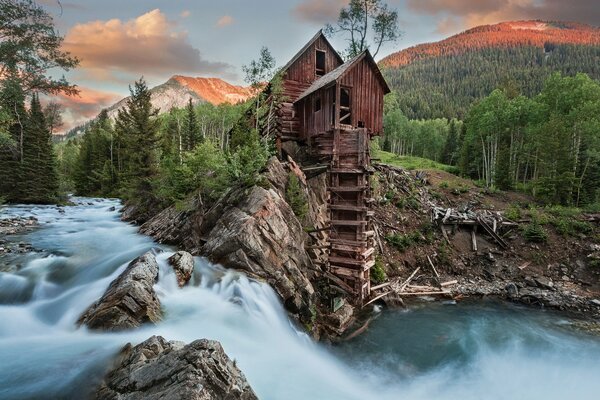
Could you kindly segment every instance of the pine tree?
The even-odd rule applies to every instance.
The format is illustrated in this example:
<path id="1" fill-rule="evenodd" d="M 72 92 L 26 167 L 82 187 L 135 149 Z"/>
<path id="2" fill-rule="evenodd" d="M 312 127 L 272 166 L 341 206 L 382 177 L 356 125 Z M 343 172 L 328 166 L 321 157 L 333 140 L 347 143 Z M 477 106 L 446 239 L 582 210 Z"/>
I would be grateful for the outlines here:
<path id="1" fill-rule="evenodd" d="M 202 142 L 204 138 L 200 134 L 200 129 L 198 120 L 193 103 L 191 98 L 190 98 L 186 107 L 185 111 L 185 117 L 183 125 L 183 135 L 185 142 L 185 150 L 190 151 L 194 149 L 196 145 Z"/>
<path id="2" fill-rule="evenodd" d="M 448 165 L 455 165 L 457 161 L 457 153 L 459 145 L 458 138 L 458 134 L 455 120 L 451 120 L 449 125 L 448 132 L 448 136 L 442 153 L 441 162 Z"/>
<path id="3" fill-rule="evenodd" d="M 124 108 L 119 111 L 115 126 L 123 146 L 123 165 L 121 169 L 121 188 L 125 199 L 138 205 L 139 207 L 140 218 L 144 218 L 155 204 L 155 198 L 153 184 L 158 171 L 157 149 L 159 140 L 158 133 L 160 126 L 160 121 L 157 117 L 159 110 L 153 107 L 151 101 L 151 93 L 142 77 L 130 90 L 131 94 Z"/>
<path id="4" fill-rule="evenodd" d="M 56 157 L 53 150 L 50 131 L 48 130 L 43 111 L 38 96 L 34 94 L 32 97 L 31 104 L 25 126 L 23 146 L 23 159 L 21 166 L 20 201 L 35 203 L 47 203 L 55 201 L 58 195 L 58 176 L 56 168 Z"/>
<path id="5" fill-rule="evenodd" d="M 21 165 L 23 157 L 22 146 L 24 135 L 26 112 L 24 104 L 25 97 L 21 87 L 17 79 L 10 77 L 3 80 L 0 95 L 0 106 L 6 115 L 9 121 L 7 129 L 8 137 L 6 142 L 0 148 L 0 196 L 11 202 L 18 201 L 20 197 Z"/>

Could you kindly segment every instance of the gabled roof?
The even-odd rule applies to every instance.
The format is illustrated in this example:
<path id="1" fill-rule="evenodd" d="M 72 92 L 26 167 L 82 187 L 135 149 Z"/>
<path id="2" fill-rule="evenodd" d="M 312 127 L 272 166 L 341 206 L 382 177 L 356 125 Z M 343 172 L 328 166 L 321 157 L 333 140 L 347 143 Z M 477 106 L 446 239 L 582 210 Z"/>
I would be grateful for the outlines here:
<path id="1" fill-rule="evenodd" d="M 307 89 L 300 95 L 296 101 L 297 102 L 301 100 L 305 97 L 319 90 L 330 86 L 336 82 L 348 71 L 362 60 L 366 58 L 374 72 L 382 84 L 385 95 L 391 91 L 380 70 L 370 53 L 368 49 L 361 53 L 337 68 L 319 78 Z"/>
<path id="2" fill-rule="evenodd" d="M 328 45 L 333 51 L 334 55 L 336 56 L 340 63 L 344 62 L 342 58 L 327 39 L 321 28 L 311 39 L 309 42 L 305 44 L 301 50 L 299 50 L 297 54 L 283 67 L 282 66 L 281 72 L 285 72 L 307 51 L 309 47 L 321 37 L 322 37 Z"/>

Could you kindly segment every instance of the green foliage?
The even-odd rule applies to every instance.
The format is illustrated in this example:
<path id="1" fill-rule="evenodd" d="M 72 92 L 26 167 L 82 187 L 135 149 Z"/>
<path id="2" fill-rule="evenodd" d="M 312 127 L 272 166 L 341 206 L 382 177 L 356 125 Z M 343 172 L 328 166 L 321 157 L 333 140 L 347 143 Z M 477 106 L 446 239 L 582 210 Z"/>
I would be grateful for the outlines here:
<path id="1" fill-rule="evenodd" d="M 459 159 L 459 147 L 460 141 L 459 134 L 462 130 L 462 122 L 455 120 L 440 119 L 428 120 L 410 120 L 397 108 L 393 109 L 394 97 L 386 97 L 386 107 L 387 111 L 384 116 L 384 136 L 382 144 L 383 150 L 402 156 L 422 158 L 439 162 L 444 158 L 449 159 L 455 166 Z"/>
<path id="2" fill-rule="evenodd" d="M 168 205 L 187 208 L 189 195 L 198 194 L 205 205 L 209 206 L 223 194 L 228 188 L 241 183 L 246 185 L 262 183 L 257 173 L 265 166 L 271 148 L 261 141 L 252 129 L 242 124 L 236 127 L 230 139 L 229 132 L 245 110 L 245 105 L 221 105 L 201 104 L 194 107 L 188 102 L 186 109 L 172 109 L 167 114 L 158 115 L 148 102 L 147 89 L 141 80 L 133 87 L 134 94 L 127 106 L 119 115 L 113 126 L 105 110 L 88 126 L 83 137 L 56 144 L 62 188 L 83 195 L 119 196 L 133 204 L 138 204 L 141 213 L 148 214 Z M 189 133 L 193 131 L 194 147 L 187 152 Z"/>
<path id="3" fill-rule="evenodd" d="M 215 143 L 210 140 L 206 140 L 198 146 L 191 152 L 184 154 L 183 162 L 179 164 L 167 159 L 163 161 L 158 179 L 159 183 L 157 194 L 162 204 L 167 205 L 182 201 L 190 194 L 196 191 L 201 195 L 203 200 L 209 204 L 218 199 L 227 188 L 230 181 L 229 173 L 227 169 L 225 153 L 219 149 Z"/>
<path id="4" fill-rule="evenodd" d="M 372 283 L 376 284 L 380 284 L 386 281 L 387 279 L 387 275 L 382 261 L 380 257 L 377 257 L 375 261 L 375 265 L 370 269 L 370 279 Z"/>
<path id="5" fill-rule="evenodd" d="M 454 174 L 458 174 L 458 168 L 442 164 L 429 159 L 407 156 L 399 156 L 399 155 L 384 151 L 381 151 L 373 155 L 374 158 L 380 159 L 382 163 L 400 167 L 410 170 L 440 170 Z"/>
<path id="6" fill-rule="evenodd" d="M 344 39 L 348 41 L 348 47 L 345 51 L 345 56 L 349 59 L 369 49 L 375 58 L 383 44 L 396 42 L 400 38 L 401 34 L 398 23 L 398 14 L 396 10 L 390 10 L 387 5 L 380 0 L 350 0 L 349 4 L 341 9 L 335 27 L 328 23 L 325 28 L 325 32 L 330 36 L 336 34 L 345 35 Z M 372 43 L 368 42 L 371 37 L 373 38 Z"/>
<path id="7" fill-rule="evenodd" d="M 44 203 L 55 202 L 58 197 L 58 178 L 56 168 L 56 158 L 52 147 L 51 136 L 46 124 L 39 98 L 35 94 L 32 99 L 24 130 L 23 149 L 23 157 L 20 167 L 19 177 L 21 181 L 19 188 L 19 201 L 29 203 Z"/>
<path id="8" fill-rule="evenodd" d="M 182 128 L 183 132 L 182 132 L 184 148 L 185 151 L 190 151 L 194 149 L 197 144 L 202 142 L 204 138 L 202 137 L 200 132 L 200 128 L 197 115 L 191 98 L 190 98 L 186 107 L 185 111 L 185 115 Z"/>
<path id="9" fill-rule="evenodd" d="M 300 181 L 298 177 L 294 172 L 290 172 L 287 185 L 286 192 L 286 200 L 292 209 L 294 213 L 300 220 L 304 219 L 308 212 L 308 202 Z"/>
<path id="10" fill-rule="evenodd" d="M 62 50 L 63 44 L 63 39 L 55 28 L 52 17 L 40 6 L 34 0 L 0 0 L 0 63 L 1 74 L 3 79 L 8 75 L 18 77 L 23 91 L 27 93 L 41 92 L 46 93 L 61 93 L 74 94 L 78 92 L 77 88 L 67 82 L 65 78 L 55 79 L 48 74 L 49 70 L 58 69 L 69 70 L 77 66 L 78 62 L 77 58 Z"/>
<path id="11" fill-rule="evenodd" d="M 536 221 L 532 221 L 530 224 L 526 225 L 523 231 L 523 235 L 526 240 L 530 242 L 539 243 L 546 243 L 548 240 L 548 234 L 541 224 Z"/>
<path id="12" fill-rule="evenodd" d="M 119 110 L 115 123 L 115 129 L 124 156 L 121 161 L 119 190 L 123 198 L 128 202 L 137 206 L 142 214 L 150 213 L 156 206 L 155 185 L 155 179 L 158 174 L 158 152 L 160 120 L 157 118 L 159 110 L 153 107 L 151 101 L 151 93 L 143 78 L 134 83 L 134 87 L 130 87 L 130 96 L 126 103 L 125 107 Z M 104 170 L 104 162 L 101 168 Z"/>
<path id="13" fill-rule="evenodd" d="M 577 72 L 585 72 L 595 79 L 600 79 L 600 71 L 597 66 L 600 53 L 600 46 L 560 44 L 555 46 L 549 54 L 542 48 L 531 46 L 512 48 L 498 47 L 413 61 L 408 65 L 397 68 L 388 68 L 383 71 L 387 81 L 393 90 L 401 93 L 397 100 L 398 106 L 402 113 L 410 119 L 465 118 L 473 102 L 488 96 L 494 89 L 504 86 L 507 81 L 513 81 L 520 92 L 527 96 L 534 96 L 541 92 L 545 81 L 554 72 L 571 75 Z"/>
<path id="14" fill-rule="evenodd" d="M 504 216 L 508 219 L 512 221 L 517 221 L 521 219 L 522 217 L 521 209 L 517 205 L 511 204 L 504 212 Z"/>
<path id="15" fill-rule="evenodd" d="M 385 239 L 394 247 L 401 252 L 403 252 L 414 245 L 419 244 L 429 244 L 433 243 L 434 239 L 433 226 L 430 224 L 423 224 L 418 230 L 411 232 L 407 234 L 394 234 L 386 236 Z"/>
<path id="16" fill-rule="evenodd" d="M 0 144 L 0 192 L 9 202 L 48 203 L 56 202 L 58 198 L 58 179 L 56 169 L 56 159 L 52 147 L 51 136 L 47 126 L 37 94 L 32 95 L 29 111 L 25 110 L 24 104 L 25 96 L 20 78 L 16 78 L 9 75 L 2 83 L 0 94 L 0 113 L 2 117 L 3 140 Z"/>
<path id="17" fill-rule="evenodd" d="M 239 141 L 234 151 L 229 154 L 228 161 L 229 172 L 234 181 L 247 186 L 251 186 L 257 183 L 258 174 L 265 166 L 272 153 L 270 144 L 263 143 L 260 138 L 256 130 L 250 130 L 249 132 L 245 132 L 244 139 Z"/>

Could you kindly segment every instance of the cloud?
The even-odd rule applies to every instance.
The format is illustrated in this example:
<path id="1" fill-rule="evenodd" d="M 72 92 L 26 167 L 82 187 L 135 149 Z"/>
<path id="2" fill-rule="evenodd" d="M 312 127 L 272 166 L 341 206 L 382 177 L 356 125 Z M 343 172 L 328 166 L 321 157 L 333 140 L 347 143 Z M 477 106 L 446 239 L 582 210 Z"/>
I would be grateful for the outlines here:
<path id="1" fill-rule="evenodd" d="M 475 1 L 466 0 L 407 0 L 407 4 L 410 9 L 419 13 L 444 17 L 438 25 L 438 31 L 446 33 L 450 30 L 456 30 L 484 24 L 491 24 L 509 20 L 533 19 L 573 21 L 597 25 L 600 20 L 600 8 L 595 1 L 585 0 L 482 0 Z"/>
<path id="2" fill-rule="evenodd" d="M 56 96 L 53 100 L 63 105 L 64 109 L 63 117 L 64 125 L 61 129 L 65 132 L 97 116 L 102 109 L 111 106 L 124 96 L 114 93 L 101 91 L 86 87 L 79 87 L 80 91 L 79 96 L 69 96 L 62 94 Z"/>
<path id="3" fill-rule="evenodd" d="M 221 28 L 232 24 L 234 23 L 234 19 L 232 16 L 228 15 L 223 15 L 217 22 L 217 26 Z"/>
<path id="4" fill-rule="evenodd" d="M 292 15 L 301 20 L 321 24 L 336 21 L 339 14 L 339 11 L 349 3 L 349 0 L 304 0 L 296 6 L 292 11 Z"/>
<path id="5" fill-rule="evenodd" d="M 104 21 L 94 21 L 75 25 L 65 36 L 64 49 L 81 58 L 81 68 L 93 70 L 108 70 L 112 72 L 125 72 L 137 76 L 144 75 L 156 76 L 171 75 L 178 73 L 211 74 L 228 75 L 232 67 L 227 63 L 210 61 L 203 58 L 199 50 L 193 47 L 189 41 L 186 33 L 177 31 L 174 23 L 169 21 L 159 9 L 155 9 L 134 19 L 126 21 L 115 19 Z"/>
<path id="6" fill-rule="evenodd" d="M 188 10 L 185 10 L 181 12 L 180 15 L 181 18 L 188 18 L 191 14 L 192 13 Z"/>

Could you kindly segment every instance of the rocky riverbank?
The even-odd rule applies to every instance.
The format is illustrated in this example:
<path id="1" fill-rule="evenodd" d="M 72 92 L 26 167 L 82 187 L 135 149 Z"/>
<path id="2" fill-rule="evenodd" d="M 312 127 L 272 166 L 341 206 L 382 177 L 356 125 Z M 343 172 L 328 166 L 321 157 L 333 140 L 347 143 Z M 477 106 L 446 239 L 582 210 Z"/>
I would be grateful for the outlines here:
<path id="1" fill-rule="evenodd" d="M 94 398 L 99 400 L 120 399 L 126 400 L 147 399 L 244 399 L 251 400 L 257 398 L 240 370 L 227 356 L 218 342 L 204 339 L 197 340 L 187 345 L 180 342 L 170 342 L 160 336 L 154 336 L 135 346 L 128 344 L 123 348 L 94 394 Z M 126 269 L 111 283 L 101 298 L 87 309 L 79 318 L 78 324 L 97 331 L 120 331 L 138 328 L 144 324 L 158 323 L 162 318 L 161 302 L 153 289 L 159 278 L 159 268 L 156 258 L 156 251 L 150 251 L 130 262 Z M 193 272 L 193 258 L 188 252 L 179 251 L 167 259 L 173 269 L 180 287 L 186 286 Z"/>
<path id="2" fill-rule="evenodd" d="M 218 342 L 209 340 L 197 340 L 187 345 L 180 342 L 168 341 L 159 336 L 152 336 L 147 340 L 135 346 L 128 344 L 121 351 L 114 364 L 93 396 L 96 400 L 124 400 L 159 399 L 168 400 L 191 399 L 216 400 L 253 400 L 257 397 L 236 364 L 227 356 Z"/>
<path id="3" fill-rule="evenodd" d="M 324 278 L 320 265 L 325 254 L 319 245 L 320 237 L 306 232 L 324 227 L 326 219 L 325 174 L 308 179 L 300 169 L 291 159 L 284 163 L 273 157 L 268 164 L 259 185 L 231 188 L 216 204 L 206 205 L 197 197 L 190 199 L 186 209 L 171 207 L 164 210 L 141 226 L 140 232 L 149 235 L 159 242 L 177 246 L 195 255 L 203 256 L 228 268 L 242 271 L 252 278 L 267 282 L 276 292 L 293 319 L 316 338 L 335 336 L 342 332 L 352 318 L 353 308 L 349 303 L 342 309 L 331 313 L 329 293 L 323 290 Z M 297 216 L 286 198 L 289 179 L 291 175 L 296 175 L 301 187 L 301 196 L 306 203 L 306 214 Z M 122 218 L 127 219 L 130 214 L 126 206 Z"/>
<path id="4" fill-rule="evenodd" d="M 478 234 L 478 250 L 471 249 L 472 233 L 456 228 L 450 233 L 441 231 L 430 219 L 431 206 L 486 208 L 500 213 L 516 201 L 530 201 L 522 195 L 485 193 L 465 182 L 454 183 L 460 190 L 454 188 L 445 181 L 458 177 L 415 174 L 393 167 L 378 164 L 373 184 L 376 203 L 374 220 L 377 230 L 377 266 L 390 280 L 408 277 L 415 268 L 420 266 L 422 271 L 414 280 L 413 284 L 431 284 L 435 277 L 428 258 L 437 266 L 437 270 L 446 281 L 457 280 L 458 284 L 448 289 L 454 299 L 491 296 L 532 305 L 574 312 L 591 319 L 598 318 L 600 291 L 599 270 L 592 267 L 593 261 L 600 259 L 593 237 L 564 239 L 551 232 L 549 244 L 527 244 L 518 228 L 504 233 L 509 247 L 502 248 L 485 234 Z M 268 282 L 275 290 L 292 318 L 318 339 L 336 339 L 351 327 L 360 326 L 361 317 L 349 298 L 325 277 L 326 240 L 322 232 L 327 220 L 325 174 L 309 177 L 290 159 L 284 162 L 273 158 L 268 164 L 259 185 L 233 188 L 214 204 L 204 204 L 200 198 L 189 199 L 187 208 L 168 207 L 141 226 L 140 232 L 151 236 L 159 242 L 174 245 L 226 267 L 243 271 L 251 277 Z M 287 190 L 291 175 L 298 177 L 308 212 L 297 216 L 290 205 Z M 397 296 L 388 296 L 380 301 L 395 306 L 401 304 Z M 567 245 L 568 251 L 555 251 L 553 245 Z M 125 206 L 123 218 L 131 214 Z"/>

